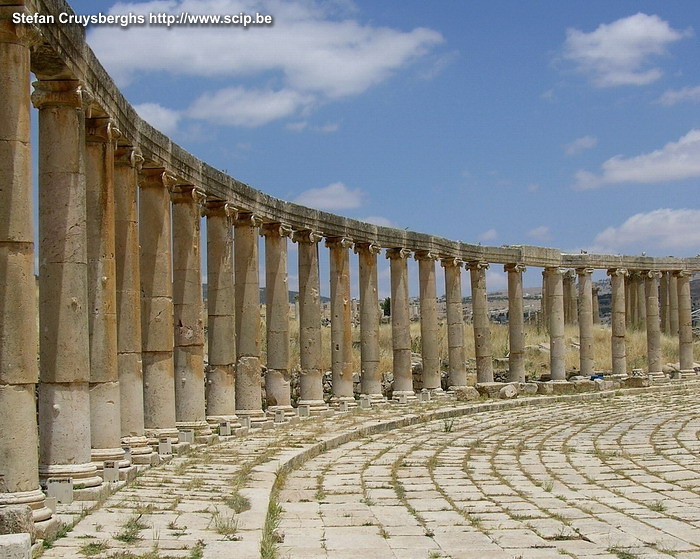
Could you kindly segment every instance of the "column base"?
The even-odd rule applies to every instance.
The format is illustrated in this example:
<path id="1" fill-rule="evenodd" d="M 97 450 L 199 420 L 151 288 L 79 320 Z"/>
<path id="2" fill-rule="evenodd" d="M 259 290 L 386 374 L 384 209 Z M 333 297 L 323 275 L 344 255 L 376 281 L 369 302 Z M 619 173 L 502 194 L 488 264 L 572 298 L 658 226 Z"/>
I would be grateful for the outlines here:
<path id="1" fill-rule="evenodd" d="M 16 492 L 0 493 L 0 507 L 26 505 L 31 509 L 32 517 L 34 524 L 49 521 L 52 517 L 53 511 L 45 505 L 45 495 L 41 489 L 38 488 L 34 490 L 22 492 Z"/>
<path id="2" fill-rule="evenodd" d="M 277 405 L 275 406 L 271 406 L 267 408 L 266 413 L 269 417 L 274 418 L 277 410 L 282 410 L 287 418 L 296 417 L 297 415 L 296 409 L 290 405 Z"/>
<path id="3" fill-rule="evenodd" d="M 350 396 L 341 396 L 331 398 L 330 405 L 334 408 L 340 408 L 341 402 L 345 402 L 348 409 L 357 407 L 358 404 L 354 397 Z"/>
<path id="4" fill-rule="evenodd" d="M 261 408 L 257 410 L 237 410 L 236 413 L 239 419 L 240 420 L 248 418 L 251 428 L 266 428 L 268 425 L 272 427 L 272 421 L 267 417 L 265 413 Z"/>
<path id="5" fill-rule="evenodd" d="M 37 539 L 45 540 L 53 538 L 58 532 L 62 524 L 54 517 L 47 518 L 49 519 L 38 521 L 34 521 L 35 532 Z"/>
<path id="6" fill-rule="evenodd" d="M 99 487 L 103 482 L 101 477 L 97 473 L 97 469 L 93 463 L 86 463 L 84 464 L 52 465 L 39 465 L 39 477 L 41 485 L 46 485 L 47 479 L 52 478 L 67 479 L 72 478 L 75 490 L 87 488 Z"/>
<path id="7" fill-rule="evenodd" d="M 179 443 L 179 432 L 177 428 L 173 427 L 171 428 L 145 428 L 145 435 L 148 439 L 148 444 L 157 447 L 158 443 L 158 439 L 167 437 L 173 445 Z"/>
<path id="8" fill-rule="evenodd" d="M 688 378 L 697 378 L 698 374 L 694 369 L 685 369 L 687 370 L 682 370 L 680 371 L 681 375 L 681 378 L 685 379 Z"/>
<path id="9" fill-rule="evenodd" d="M 122 438 L 122 445 L 130 447 L 131 457 L 131 463 L 137 465 L 157 465 L 159 462 L 157 453 L 153 451 L 153 449 L 148 443 L 148 439 L 144 436 L 131 436 Z"/>
<path id="10" fill-rule="evenodd" d="M 320 415 L 324 413 L 329 410 L 329 407 L 324 400 L 298 400 L 298 406 L 305 405 L 309 406 L 309 415 Z"/>
<path id="11" fill-rule="evenodd" d="M 379 393 L 374 393 L 372 394 L 361 394 L 361 398 L 363 397 L 369 399 L 372 406 L 376 406 L 387 405 L 388 403 L 387 399 L 385 398 L 383 394 Z"/>
<path id="12" fill-rule="evenodd" d="M 176 426 L 179 431 L 186 430 L 190 430 L 194 431 L 194 440 L 196 443 L 209 444 L 214 441 L 215 435 L 212 431 L 210 424 L 204 420 L 199 421 L 185 422 L 176 422 Z"/>
<path id="13" fill-rule="evenodd" d="M 240 422 L 238 417 L 235 413 L 230 415 L 219 415 L 207 416 L 206 419 L 212 429 L 218 428 L 220 423 L 228 422 L 233 430 L 240 427 Z"/>
<path id="14" fill-rule="evenodd" d="M 400 402 L 405 396 L 406 403 L 413 402 L 417 401 L 418 399 L 414 391 L 410 390 L 411 391 L 393 391 L 392 396 L 392 402 Z"/>
<path id="15" fill-rule="evenodd" d="M 650 371 L 648 374 L 649 379 L 653 381 L 664 380 L 667 378 L 666 374 L 662 371 Z"/>

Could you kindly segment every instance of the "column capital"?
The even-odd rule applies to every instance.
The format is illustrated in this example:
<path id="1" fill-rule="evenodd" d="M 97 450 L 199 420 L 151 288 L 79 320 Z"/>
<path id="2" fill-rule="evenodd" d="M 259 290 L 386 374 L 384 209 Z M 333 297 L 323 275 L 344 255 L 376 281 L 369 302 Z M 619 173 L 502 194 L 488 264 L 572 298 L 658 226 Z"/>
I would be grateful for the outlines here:
<path id="1" fill-rule="evenodd" d="M 676 270 L 671 273 L 676 277 L 678 278 L 682 278 L 691 277 L 693 273 L 685 270 Z"/>
<path id="2" fill-rule="evenodd" d="M 259 227 L 263 222 L 261 217 L 254 213 L 240 210 L 236 212 L 236 213 L 233 219 L 233 225 L 240 226 Z"/>
<path id="3" fill-rule="evenodd" d="M 142 168 L 139 177 L 139 187 L 144 188 L 167 188 L 170 192 L 177 183 L 176 177 L 163 168 L 149 168 Z"/>
<path id="4" fill-rule="evenodd" d="M 129 166 L 139 171 L 141 170 L 144 159 L 140 151 L 136 148 L 132 146 L 120 146 L 115 150 L 114 161 L 115 166 Z"/>
<path id="5" fill-rule="evenodd" d="M 645 273 L 646 272 L 644 272 L 640 270 L 630 270 L 629 272 L 629 276 L 633 278 L 643 278 Z"/>
<path id="6" fill-rule="evenodd" d="M 460 259 L 455 257 L 442 257 L 441 260 L 441 266 L 444 268 L 454 268 L 452 267 L 461 268 L 464 262 Z"/>
<path id="7" fill-rule="evenodd" d="M 177 184 L 171 190 L 171 200 L 174 204 L 178 204 L 182 203 L 189 204 L 193 203 L 200 206 L 206 201 L 206 195 L 203 190 L 200 189 L 193 185 L 185 184 Z"/>
<path id="8" fill-rule="evenodd" d="M 485 270 L 489 269 L 489 264 L 488 262 L 480 261 L 471 261 L 467 263 L 470 270 L 480 271 L 481 270 Z"/>
<path id="9" fill-rule="evenodd" d="M 372 254 L 379 254 L 381 251 L 381 246 L 373 242 L 356 242 L 354 245 L 354 251 L 357 255 L 362 251 L 370 252 L 368 253 Z"/>
<path id="10" fill-rule="evenodd" d="M 319 233 L 310 229 L 306 229 L 304 230 L 294 230 L 291 235 L 292 241 L 298 243 L 304 243 L 311 244 L 318 243 L 324 237 Z"/>
<path id="11" fill-rule="evenodd" d="M 607 270 L 607 275 L 610 276 L 626 277 L 630 275 L 627 269 L 623 268 L 611 268 Z"/>
<path id="12" fill-rule="evenodd" d="M 232 217 L 236 212 L 235 208 L 228 202 L 224 200 L 211 199 L 204 202 L 202 206 L 202 212 L 205 217 L 217 216 L 224 217 Z"/>
<path id="13" fill-rule="evenodd" d="M 508 264 L 504 264 L 504 272 L 517 273 L 521 273 L 526 271 L 526 267 L 524 264 L 518 263 L 512 263 Z"/>
<path id="14" fill-rule="evenodd" d="M 594 268 L 584 267 L 580 268 L 576 268 L 575 273 L 580 276 L 586 275 L 590 275 L 594 272 Z"/>
<path id="15" fill-rule="evenodd" d="M 84 110 L 88 109 L 93 100 L 93 96 L 87 88 L 81 84 L 80 80 L 39 80 L 32 83 L 34 90 L 31 95 L 31 100 L 35 108 L 40 109 L 50 106 L 66 106 Z"/>
<path id="16" fill-rule="evenodd" d="M 661 271 L 649 270 L 647 271 L 643 271 L 642 274 L 645 279 L 655 279 L 653 278 L 660 279 L 661 277 Z"/>
<path id="17" fill-rule="evenodd" d="M 386 250 L 386 255 L 385 255 L 387 259 L 405 259 L 410 257 L 411 253 L 410 249 L 402 248 L 390 248 Z"/>
<path id="18" fill-rule="evenodd" d="M 557 274 L 562 276 L 566 276 L 567 270 L 563 268 L 559 267 L 545 267 L 543 274 Z"/>
<path id="19" fill-rule="evenodd" d="M 87 118 L 86 121 L 86 142 L 99 143 L 114 143 L 116 148 L 116 142 L 121 135 L 121 133 L 115 126 L 111 117 Z"/>
<path id="20" fill-rule="evenodd" d="M 264 223 L 261 228 L 260 235 L 266 237 L 287 237 L 291 236 L 292 232 L 292 228 L 287 225 L 283 224 L 279 222 L 272 222 L 268 223 Z"/>
<path id="21" fill-rule="evenodd" d="M 438 260 L 438 255 L 432 251 L 428 250 L 418 250 L 414 252 L 414 259 L 418 261 L 425 260 Z"/>
<path id="22" fill-rule="evenodd" d="M 24 0 L 13 0 L 9 2 L 4 0 L 0 4 L 0 42 L 19 43 L 27 47 L 31 47 L 42 43 L 43 39 L 38 27 L 33 24 L 24 23 L 16 24 L 12 23 L 12 18 L 15 13 L 23 14 L 28 16 L 31 15 Z"/>
<path id="23" fill-rule="evenodd" d="M 353 241 L 346 237 L 327 237 L 325 243 L 327 248 L 341 248 L 345 249 L 353 247 Z"/>

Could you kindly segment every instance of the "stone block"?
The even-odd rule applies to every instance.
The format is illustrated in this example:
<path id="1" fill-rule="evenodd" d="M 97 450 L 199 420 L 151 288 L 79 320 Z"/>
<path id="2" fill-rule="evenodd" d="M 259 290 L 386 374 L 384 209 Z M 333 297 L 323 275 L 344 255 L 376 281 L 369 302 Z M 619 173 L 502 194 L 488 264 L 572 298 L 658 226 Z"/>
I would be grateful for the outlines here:
<path id="1" fill-rule="evenodd" d="M 596 391 L 601 391 L 610 390 L 614 389 L 614 382 L 610 380 L 596 379 L 592 382 L 594 382 Z"/>
<path id="2" fill-rule="evenodd" d="M 0 507 L 0 534 L 16 534 L 25 533 L 30 536 L 30 541 L 34 541 L 35 537 L 35 528 L 30 507 L 26 505 L 11 505 L 13 506 Z"/>
<path id="3" fill-rule="evenodd" d="M 534 395 L 538 393 L 538 387 L 537 383 L 531 382 L 524 383 L 519 383 L 519 390 L 522 394 L 529 395 Z"/>
<path id="4" fill-rule="evenodd" d="M 629 377 L 621 383 L 624 388 L 634 388 L 649 387 L 650 383 L 649 379 L 645 377 Z"/>
<path id="5" fill-rule="evenodd" d="M 554 394 L 571 394 L 576 392 L 575 383 L 565 382 L 553 382 L 551 383 Z"/>
<path id="6" fill-rule="evenodd" d="M 480 399 L 480 393 L 475 387 L 471 386 L 465 386 L 463 387 L 456 387 L 453 392 L 455 396 L 458 401 L 472 401 Z"/>
<path id="7" fill-rule="evenodd" d="M 511 384 L 507 384 L 501 388 L 499 392 L 499 399 L 512 399 L 517 398 L 519 392 L 515 385 Z"/>
<path id="8" fill-rule="evenodd" d="M 544 395 L 550 395 L 554 393 L 553 383 L 545 381 L 541 381 L 536 383 L 538 389 L 538 393 Z"/>
<path id="9" fill-rule="evenodd" d="M 581 377 L 581 378 L 570 382 L 573 386 L 575 392 L 591 392 L 596 389 L 594 381 Z"/>
<path id="10" fill-rule="evenodd" d="M 475 387 L 479 394 L 491 398 L 498 398 L 501 389 L 504 385 L 503 383 L 491 382 L 484 383 L 476 383 Z"/>
<path id="11" fill-rule="evenodd" d="M 31 559 L 31 542 L 30 535 L 26 533 L 18 533 L 16 534 L 0 535 L 0 556 L 4 559 Z"/>

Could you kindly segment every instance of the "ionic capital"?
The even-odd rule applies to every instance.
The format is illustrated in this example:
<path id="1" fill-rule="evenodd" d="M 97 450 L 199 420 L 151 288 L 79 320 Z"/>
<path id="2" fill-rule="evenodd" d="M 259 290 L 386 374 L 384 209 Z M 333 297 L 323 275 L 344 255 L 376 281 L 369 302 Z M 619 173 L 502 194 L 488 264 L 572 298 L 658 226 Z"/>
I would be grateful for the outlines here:
<path id="1" fill-rule="evenodd" d="M 115 166 L 129 166 L 137 170 L 141 170 L 144 159 L 139 150 L 131 146 L 124 146 L 116 148 L 114 156 L 114 162 Z"/>
<path id="2" fill-rule="evenodd" d="M 375 243 L 359 242 L 360 243 L 355 243 L 354 247 L 354 251 L 357 255 L 361 252 L 367 252 L 370 254 L 379 254 L 381 251 L 381 246 Z"/>
<path id="3" fill-rule="evenodd" d="M 446 269 L 449 268 L 461 268 L 464 262 L 460 259 L 455 257 L 443 257 L 440 261 L 442 267 Z"/>
<path id="4" fill-rule="evenodd" d="M 579 276 L 591 275 L 594 271 L 594 269 L 592 268 L 582 267 L 584 268 L 576 268 L 576 274 Z"/>
<path id="5" fill-rule="evenodd" d="M 175 204 L 194 204 L 198 206 L 203 205 L 206 200 L 206 195 L 204 191 L 193 185 L 187 184 L 178 184 L 171 189 L 171 201 Z"/>
<path id="6" fill-rule="evenodd" d="M 652 279 L 657 278 L 655 279 L 660 279 L 662 274 L 660 271 L 651 270 L 647 271 L 643 271 L 643 277 L 646 279 Z"/>
<path id="7" fill-rule="evenodd" d="M 33 83 L 34 89 L 31 98 L 34 107 L 41 110 L 46 107 L 53 106 L 68 106 L 80 110 L 87 110 L 92 102 L 93 97 L 89 90 L 80 84 L 79 80 L 40 80 Z"/>
<path id="8" fill-rule="evenodd" d="M 165 188 L 169 191 L 172 191 L 173 187 L 177 185 L 177 181 L 176 177 L 168 172 L 163 168 L 149 168 L 141 168 L 139 184 L 140 188 Z"/>
<path id="9" fill-rule="evenodd" d="M 98 118 L 91 118 L 86 120 L 86 141 L 96 143 L 110 143 L 115 142 L 121 136 L 121 132 L 115 127 L 111 118 L 107 117 L 102 117 Z"/>
<path id="10" fill-rule="evenodd" d="M 291 237 L 293 242 L 300 243 L 306 243 L 310 244 L 317 243 L 324 237 L 321 234 L 310 229 L 304 230 L 297 230 L 293 231 Z"/>
<path id="11" fill-rule="evenodd" d="M 414 259 L 418 261 L 434 260 L 438 260 L 438 254 L 432 251 L 428 250 L 419 250 L 414 252 Z"/>
<path id="12" fill-rule="evenodd" d="M 43 39 L 37 26 L 33 24 L 16 24 L 12 23 L 13 14 L 18 13 L 31 15 L 23 0 L 13 0 L 6 5 L 7 1 L 3 1 L 0 7 L 0 42 L 7 43 L 18 43 L 24 46 L 29 47 L 41 44 Z"/>
<path id="13" fill-rule="evenodd" d="M 468 268 L 471 270 L 480 271 L 489 269 L 489 263 L 482 261 L 470 261 L 468 264 Z"/>
<path id="14" fill-rule="evenodd" d="M 504 272 L 513 273 L 522 273 L 526 271 L 526 269 L 525 265 L 518 263 L 514 263 L 510 264 L 505 264 L 504 267 Z"/>
<path id="15" fill-rule="evenodd" d="M 202 212 L 205 217 L 232 217 L 236 212 L 235 208 L 229 203 L 223 200 L 206 200 L 202 207 Z"/>
<path id="16" fill-rule="evenodd" d="M 567 272 L 567 270 L 563 268 L 557 267 L 545 267 L 543 274 L 554 275 L 558 275 L 565 276 Z"/>
<path id="17" fill-rule="evenodd" d="M 607 270 L 607 274 L 608 276 L 627 277 L 629 274 L 628 270 L 627 270 L 623 268 L 612 268 Z"/>
<path id="18" fill-rule="evenodd" d="M 332 249 L 347 249 L 353 247 L 353 241 L 346 237 L 327 237 L 325 243 L 327 248 Z"/>
<path id="19" fill-rule="evenodd" d="M 410 249 L 402 248 L 390 248 L 386 250 L 386 255 L 385 255 L 387 259 L 406 259 L 410 257 L 411 253 Z"/>
<path id="20" fill-rule="evenodd" d="M 292 228 L 286 225 L 279 222 L 271 222 L 269 223 L 264 223 L 261 228 L 260 235 L 266 237 L 287 237 L 291 236 L 292 232 Z"/>
<path id="21" fill-rule="evenodd" d="M 564 278 L 566 279 L 573 280 L 571 281 L 575 280 L 577 273 L 575 270 L 569 269 L 571 270 L 566 270 L 566 272 L 564 274 Z"/>
<path id="22" fill-rule="evenodd" d="M 682 278 L 691 277 L 692 273 L 688 271 L 684 270 L 677 270 L 672 272 L 675 277 L 678 278 Z"/>
<path id="23" fill-rule="evenodd" d="M 233 219 L 234 226 L 238 226 L 259 227 L 263 222 L 262 218 L 258 215 L 252 212 L 238 211 Z"/>

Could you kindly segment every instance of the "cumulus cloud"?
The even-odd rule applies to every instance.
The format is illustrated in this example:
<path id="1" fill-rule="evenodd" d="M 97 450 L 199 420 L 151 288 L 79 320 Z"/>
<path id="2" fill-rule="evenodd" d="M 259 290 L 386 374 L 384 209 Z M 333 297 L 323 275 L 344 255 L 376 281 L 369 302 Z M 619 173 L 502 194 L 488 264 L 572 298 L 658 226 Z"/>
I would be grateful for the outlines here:
<path id="1" fill-rule="evenodd" d="M 700 86 L 696 86 L 694 87 L 685 87 L 678 90 L 668 90 L 656 101 L 660 104 L 667 106 L 672 106 L 677 104 L 686 102 L 693 103 L 700 103 Z"/>
<path id="2" fill-rule="evenodd" d="M 596 146 L 598 142 L 597 138 L 593 136 L 586 136 L 579 138 L 570 143 L 565 145 L 564 147 L 566 155 L 571 156 L 576 155 L 588 149 L 590 149 Z"/>
<path id="3" fill-rule="evenodd" d="M 133 106 L 141 118 L 147 122 L 152 126 L 167 135 L 175 133 L 177 129 L 177 125 L 180 120 L 181 116 L 180 112 L 162 106 L 156 103 L 144 103 Z"/>
<path id="4" fill-rule="evenodd" d="M 322 188 L 310 189 L 301 193 L 293 202 L 313 208 L 323 210 L 332 210 L 355 209 L 362 205 L 364 194 L 361 189 L 350 190 L 343 182 L 336 182 Z"/>
<path id="5" fill-rule="evenodd" d="M 674 250 L 681 251 L 691 249 L 697 252 L 696 247 L 700 246 L 700 229 L 691 225 L 700 222 L 700 210 L 692 209 L 673 209 L 663 208 L 644 213 L 639 213 L 632 216 L 619 226 L 615 227 L 610 226 L 595 237 L 594 246 L 588 251 L 613 253 L 622 252 L 631 248 L 648 251 L 662 249 L 666 251 Z"/>
<path id="6" fill-rule="evenodd" d="M 598 175 L 588 171 L 581 170 L 576 173 L 573 187 L 578 190 L 584 190 L 598 188 L 608 184 L 633 183 L 660 183 L 691 178 L 700 176 L 700 130 L 694 128 L 676 142 L 669 142 L 662 148 L 649 153 L 629 158 L 625 158 L 619 155 L 609 159 L 602 164 L 602 172 Z"/>
<path id="7" fill-rule="evenodd" d="M 617 20 L 609 24 L 600 24 L 596 30 L 588 33 L 572 28 L 567 29 L 564 50 L 564 57 L 572 61 L 580 72 L 588 75 L 597 87 L 610 87 L 624 85 L 646 85 L 659 79 L 663 74 L 662 69 L 651 65 L 651 59 L 655 56 L 664 55 L 668 45 L 692 34 L 691 30 L 681 31 L 671 28 L 669 24 L 656 15 L 637 14 Z"/>
<path id="8" fill-rule="evenodd" d="M 180 77 L 214 78 L 228 86 L 217 92 L 207 92 L 193 104 L 189 117 L 213 120 L 213 113 L 226 106 L 225 101 L 243 101 L 254 108 L 255 116 L 246 119 L 237 108 L 228 109 L 218 122 L 231 125 L 258 126 L 275 119 L 296 116 L 313 105 L 363 93 L 420 57 L 430 53 L 443 39 L 441 33 L 423 27 L 407 31 L 367 24 L 346 17 L 349 10 L 338 10 L 337 3 L 306 0 L 153 0 L 143 3 L 119 2 L 110 9 L 111 14 L 132 13 L 146 15 L 155 12 L 205 14 L 263 13 L 274 15 L 274 26 L 244 29 L 229 26 L 132 26 L 126 29 L 107 26 L 94 26 L 87 38 L 101 61 L 121 87 L 142 76 L 151 77 L 160 72 Z M 257 102 L 253 98 L 261 95 L 262 99 Z M 206 104 L 214 104 L 207 111 Z"/>
<path id="9" fill-rule="evenodd" d="M 547 241 L 551 239 L 550 228 L 547 226 L 539 226 L 527 232 L 527 235 L 532 238 L 539 241 Z"/>
<path id="10" fill-rule="evenodd" d="M 490 241 L 495 239 L 499 236 L 496 230 L 492 228 L 478 235 L 477 239 L 480 241 Z"/>

